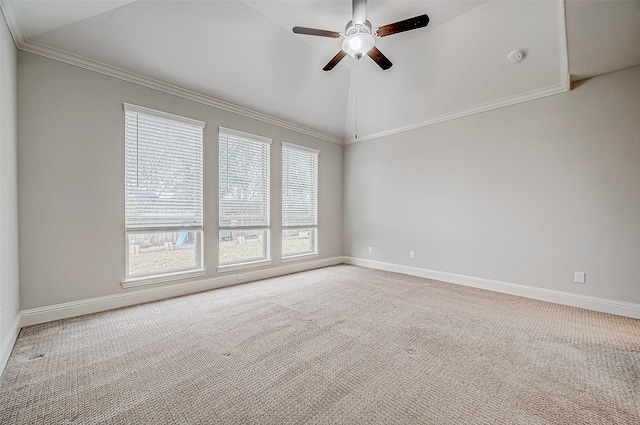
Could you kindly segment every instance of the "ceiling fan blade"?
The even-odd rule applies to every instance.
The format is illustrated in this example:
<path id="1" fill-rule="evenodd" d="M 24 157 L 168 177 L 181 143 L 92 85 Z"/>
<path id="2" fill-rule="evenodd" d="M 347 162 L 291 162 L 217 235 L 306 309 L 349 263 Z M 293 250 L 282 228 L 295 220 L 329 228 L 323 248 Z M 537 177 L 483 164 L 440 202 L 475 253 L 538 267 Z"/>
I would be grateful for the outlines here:
<path id="1" fill-rule="evenodd" d="M 355 24 L 364 24 L 366 20 L 366 12 L 367 0 L 353 0 L 352 5 L 352 19 Z"/>
<path id="2" fill-rule="evenodd" d="M 346 55 L 346 51 L 340 50 L 334 57 L 323 69 L 325 71 L 329 71 L 333 69 L 337 63 L 341 61 Z"/>
<path id="3" fill-rule="evenodd" d="M 391 61 L 384 55 L 374 46 L 367 54 L 384 70 L 388 69 L 393 65 Z"/>
<path id="4" fill-rule="evenodd" d="M 297 34 L 311 35 L 316 36 L 328 37 L 333 38 L 339 38 L 341 34 L 337 32 L 310 28 L 297 26 L 293 27 L 292 31 Z"/>
<path id="5" fill-rule="evenodd" d="M 383 37 L 394 34 L 402 32 L 416 29 L 424 27 L 428 25 L 429 21 L 429 16 L 425 14 L 419 16 L 383 26 L 378 28 L 376 32 L 379 37 Z"/>

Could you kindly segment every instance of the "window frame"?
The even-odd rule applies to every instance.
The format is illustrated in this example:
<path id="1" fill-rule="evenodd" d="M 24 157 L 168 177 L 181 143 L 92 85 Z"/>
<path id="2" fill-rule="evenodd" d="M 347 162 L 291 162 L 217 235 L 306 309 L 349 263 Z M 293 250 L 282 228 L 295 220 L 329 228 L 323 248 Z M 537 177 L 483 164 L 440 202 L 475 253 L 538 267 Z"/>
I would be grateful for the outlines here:
<path id="1" fill-rule="evenodd" d="M 319 247 L 318 243 L 319 225 L 318 209 L 319 175 L 319 150 L 305 146 L 283 141 L 281 148 L 281 158 L 282 174 L 281 178 L 282 208 L 282 219 L 281 246 L 281 262 L 287 262 L 301 260 L 319 256 Z M 315 190 L 315 211 L 313 216 L 314 220 L 310 220 L 310 222 L 301 224 L 299 223 L 289 225 L 285 224 L 285 192 L 284 188 L 286 176 L 285 173 L 285 160 L 284 162 L 285 149 L 296 150 L 300 152 L 316 156 L 315 168 L 312 172 L 315 176 L 315 181 L 313 186 Z M 307 252 L 299 252 L 288 255 L 284 255 L 284 232 L 288 230 L 310 231 L 310 238 L 311 250 Z"/>
<path id="2" fill-rule="evenodd" d="M 206 275 L 206 270 L 203 266 L 203 230 L 188 229 L 183 227 L 177 228 L 169 228 L 125 231 L 125 266 L 126 278 L 121 283 L 124 288 L 134 287 L 156 283 L 165 282 L 202 276 Z M 158 273 L 154 273 L 129 276 L 130 258 L 130 250 L 129 238 L 131 234 L 170 233 L 175 232 L 195 232 L 195 242 L 194 246 L 196 258 L 196 263 L 195 267 L 168 270 Z"/>
<path id="3" fill-rule="evenodd" d="M 281 262 L 287 262 L 305 259 L 308 258 L 319 257 L 317 234 L 318 234 L 318 225 L 310 227 L 283 227 L 282 232 L 286 230 L 296 230 L 301 231 L 310 230 L 310 242 L 313 250 L 306 252 L 300 252 L 289 255 L 285 255 L 281 251 Z"/>
<path id="4" fill-rule="evenodd" d="M 123 103 L 125 124 L 125 207 L 124 215 L 125 219 L 124 233 L 125 255 L 125 279 L 120 282 L 124 288 L 202 276 L 206 275 L 206 270 L 203 266 L 204 252 L 203 240 L 204 236 L 204 195 L 203 191 L 204 185 L 204 134 L 205 122 L 165 112 L 126 103 Z M 146 116 L 179 126 L 191 126 L 193 130 L 200 131 L 196 140 L 200 145 L 198 162 L 200 163 L 195 190 L 199 192 L 198 208 L 194 210 L 200 219 L 194 222 L 181 225 L 137 225 L 128 223 L 127 206 L 128 186 L 127 173 L 129 169 L 127 163 L 128 158 L 126 151 L 129 141 L 127 133 L 127 122 L 129 113 Z M 178 233 L 180 232 L 194 232 L 195 266 L 175 269 L 156 270 L 148 273 L 130 275 L 130 236 L 134 234 L 147 234 Z M 136 150 L 140 141 L 135 140 Z"/>
<path id="5" fill-rule="evenodd" d="M 218 169 L 218 238 L 218 262 L 217 271 L 221 273 L 272 265 L 271 252 L 271 154 L 272 139 L 262 136 L 227 128 L 220 126 L 218 134 L 218 161 L 220 161 L 221 148 L 221 139 L 222 135 L 233 136 L 253 142 L 265 144 L 267 157 L 264 165 L 267 165 L 267 174 L 264 182 L 266 191 L 265 203 L 266 221 L 266 225 L 223 225 L 220 223 L 222 219 L 221 209 L 222 205 L 220 185 L 222 168 Z M 264 258 L 250 259 L 246 261 L 241 261 L 229 263 L 221 263 L 221 246 L 220 235 L 222 231 L 262 231 L 264 236 L 262 240 Z"/>

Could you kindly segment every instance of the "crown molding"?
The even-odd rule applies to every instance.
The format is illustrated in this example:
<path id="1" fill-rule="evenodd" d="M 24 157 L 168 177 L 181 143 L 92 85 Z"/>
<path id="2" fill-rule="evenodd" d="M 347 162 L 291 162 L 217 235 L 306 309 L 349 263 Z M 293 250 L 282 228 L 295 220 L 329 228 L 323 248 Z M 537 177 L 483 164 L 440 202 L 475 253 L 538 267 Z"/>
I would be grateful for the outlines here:
<path id="1" fill-rule="evenodd" d="M 17 48 L 18 48 L 27 40 L 22 29 L 16 16 L 14 7 L 12 2 L 8 2 L 0 0 L 0 11 L 1 9 L 12 37 Z"/>
<path id="2" fill-rule="evenodd" d="M 342 145 L 343 141 L 325 133 L 275 117 L 227 102 L 186 89 L 102 63 L 58 49 L 53 48 L 27 39 L 26 38 L 17 18 L 12 3 L 1 1 L 0 5 L 17 48 L 23 51 L 35 54 L 125 81 L 166 93 L 212 107 L 301 133 L 333 143 Z"/>
<path id="3" fill-rule="evenodd" d="M 571 84 L 571 79 L 569 66 L 568 47 L 568 40 L 566 20 L 566 2 L 562 1 L 559 6 L 560 7 L 558 25 L 558 32 L 560 71 L 561 84 L 568 90 L 570 90 Z"/>
<path id="4" fill-rule="evenodd" d="M 529 101 L 552 95 L 566 92 L 570 90 L 571 84 L 571 80 L 569 67 L 568 46 L 568 40 L 566 22 L 566 2 L 561 0 L 558 4 L 558 41 L 559 63 L 559 83 L 548 87 L 513 96 L 503 98 L 473 107 L 455 111 L 434 117 L 428 120 L 391 130 L 372 134 L 361 137 L 345 140 L 344 145 L 366 141 L 401 133 L 432 125 L 451 120 Z"/>
<path id="5" fill-rule="evenodd" d="M 15 14 L 12 3 L 0 0 L 0 5 L 15 43 L 18 49 L 99 73 L 199 103 L 311 136 L 340 145 L 345 145 L 372 140 L 413 130 L 451 120 L 488 111 L 569 91 L 570 87 L 570 78 L 566 26 L 566 7 L 564 2 L 559 2 L 558 24 L 559 46 L 560 82 L 552 86 L 500 99 L 476 106 L 444 114 L 410 125 L 353 139 L 342 140 L 319 131 L 208 96 L 99 62 L 35 42 L 27 40 Z"/>
<path id="6" fill-rule="evenodd" d="M 437 116 L 425 121 L 391 130 L 377 133 L 345 141 L 344 144 L 347 145 L 375 139 L 409 131 L 451 120 L 488 111 L 529 101 L 556 94 L 565 92 L 569 90 L 568 83 L 562 82 L 555 85 L 545 88 L 528 92 L 518 95 L 504 98 L 476 106 Z"/>

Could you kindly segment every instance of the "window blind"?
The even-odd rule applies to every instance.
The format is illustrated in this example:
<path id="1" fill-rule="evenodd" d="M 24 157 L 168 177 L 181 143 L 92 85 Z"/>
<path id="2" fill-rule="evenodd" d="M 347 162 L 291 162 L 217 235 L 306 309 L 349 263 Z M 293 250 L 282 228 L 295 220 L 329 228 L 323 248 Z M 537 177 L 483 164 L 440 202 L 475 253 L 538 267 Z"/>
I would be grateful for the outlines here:
<path id="1" fill-rule="evenodd" d="M 125 104 L 125 167 L 126 177 L 125 224 L 127 230 L 144 230 L 189 227 L 194 229 L 203 228 L 203 163 L 202 130 L 205 123 Z"/>
<path id="2" fill-rule="evenodd" d="M 219 228 L 241 227 L 268 227 L 270 223 L 270 139 L 260 137 L 228 129 L 220 128 L 219 142 Z"/>
<path id="3" fill-rule="evenodd" d="M 318 151 L 300 146 L 283 143 L 282 152 L 282 196 L 283 226 L 317 226 L 317 198 L 318 176 Z"/>

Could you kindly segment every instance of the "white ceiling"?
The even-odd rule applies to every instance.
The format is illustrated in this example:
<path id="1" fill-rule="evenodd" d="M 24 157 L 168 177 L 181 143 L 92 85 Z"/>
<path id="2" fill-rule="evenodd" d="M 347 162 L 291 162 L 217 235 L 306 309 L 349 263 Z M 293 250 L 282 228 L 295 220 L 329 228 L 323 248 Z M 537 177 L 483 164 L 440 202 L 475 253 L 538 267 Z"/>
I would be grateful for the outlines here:
<path id="1" fill-rule="evenodd" d="M 367 57 L 358 62 L 348 56 L 329 73 L 321 69 L 340 49 L 341 40 L 293 34 L 291 28 L 296 25 L 340 31 L 351 17 L 351 1 L 271 0 L 237 1 L 111 1 L 96 0 L 2 1 L 2 7 L 17 45 L 24 50 L 59 59 L 268 121 L 278 122 L 333 141 L 352 142 L 357 132 L 361 140 L 568 90 L 568 72 L 576 80 L 640 64 L 640 0 L 618 1 L 569 0 L 565 2 L 533 0 L 503 1 L 369 1 L 367 17 L 375 27 L 425 13 L 431 17 L 429 27 L 378 39 L 376 45 L 395 65 L 385 72 Z M 514 49 L 523 49 L 526 58 L 519 64 L 509 64 L 507 54 Z"/>

